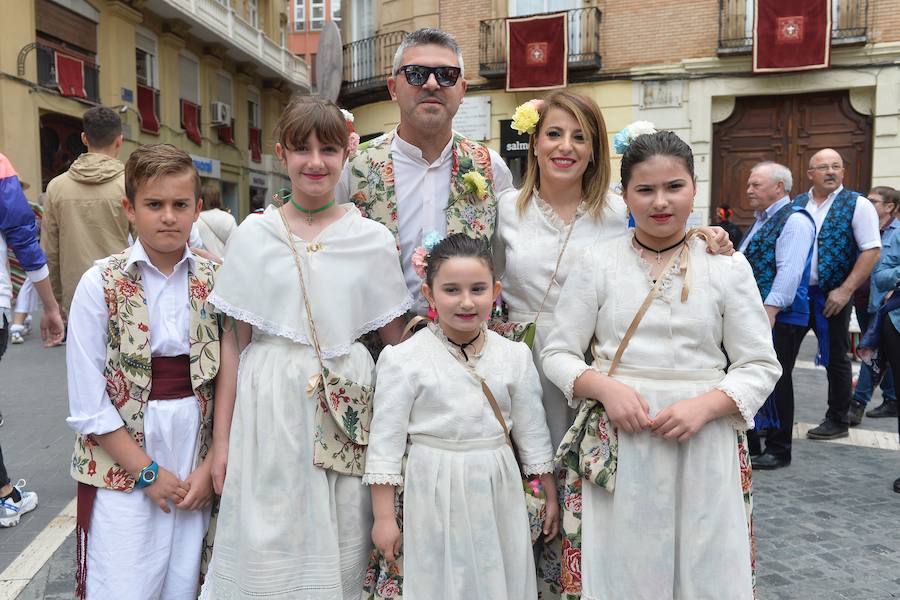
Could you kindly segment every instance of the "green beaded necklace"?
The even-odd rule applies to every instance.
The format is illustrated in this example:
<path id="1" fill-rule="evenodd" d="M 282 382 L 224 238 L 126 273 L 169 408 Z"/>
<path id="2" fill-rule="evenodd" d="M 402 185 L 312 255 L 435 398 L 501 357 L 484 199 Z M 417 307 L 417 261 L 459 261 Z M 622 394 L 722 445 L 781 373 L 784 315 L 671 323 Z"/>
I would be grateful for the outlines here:
<path id="1" fill-rule="evenodd" d="M 311 224 L 316 217 L 314 216 L 327 210 L 335 204 L 335 198 L 325 205 L 316 209 L 307 209 L 299 204 L 293 199 L 292 194 L 288 194 L 287 197 L 293 206 L 299 211 L 305 215 L 305 219 L 308 224 Z"/>

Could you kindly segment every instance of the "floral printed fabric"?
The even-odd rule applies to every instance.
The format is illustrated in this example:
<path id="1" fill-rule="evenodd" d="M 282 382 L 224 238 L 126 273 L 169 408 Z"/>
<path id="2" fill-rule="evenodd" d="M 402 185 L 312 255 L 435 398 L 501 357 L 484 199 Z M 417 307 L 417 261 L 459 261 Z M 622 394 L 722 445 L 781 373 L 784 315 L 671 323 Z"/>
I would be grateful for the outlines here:
<path id="1" fill-rule="evenodd" d="M 149 397 L 152 374 L 149 335 L 149 314 L 137 265 L 126 266 L 129 255 L 127 251 L 109 258 L 101 273 L 109 316 L 107 331 L 107 359 L 104 372 L 107 382 L 107 394 L 119 413 L 128 432 L 139 445 L 143 447 L 143 427 L 144 409 Z M 220 330 L 216 314 L 206 300 L 214 281 L 216 264 L 195 255 L 195 269 L 189 275 L 190 341 L 190 373 L 193 387 L 200 406 L 202 420 L 198 453 L 201 460 L 207 455 L 212 433 L 212 419 L 213 379 L 218 371 Z M 134 479 L 102 449 L 91 435 L 83 436 L 79 434 L 76 438 L 70 473 L 77 481 L 98 487 L 129 492 L 134 488 Z"/>
<path id="2" fill-rule="evenodd" d="M 373 387 L 361 385 L 324 369 L 324 379 L 318 382 L 318 402 L 316 412 L 314 455 L 313 463 L 317 466 L 343 474 L 361 477 L 365 472 L 365 450 L 368 440 L 372 414 Z"/>
<path id="3" fill-rule="evenodd" d="M 447 234 L 464 233 L 472 237 L 482 237 L 490 240 L 494 232 L 497 211 L 490 154 L 486 146 L 454 133 L 453 139 L 450 195 L 445 212 L 447 219 Z M 351 199 L 360 210 L 363 216 L 385 225 L 394 235 L 399 248 L 399 236 L 393 162 L 390 149 L 395 132 L 390 132 L 360 146 L 358 151 L 350 160 L 350 182 L 349 191 Z"/>

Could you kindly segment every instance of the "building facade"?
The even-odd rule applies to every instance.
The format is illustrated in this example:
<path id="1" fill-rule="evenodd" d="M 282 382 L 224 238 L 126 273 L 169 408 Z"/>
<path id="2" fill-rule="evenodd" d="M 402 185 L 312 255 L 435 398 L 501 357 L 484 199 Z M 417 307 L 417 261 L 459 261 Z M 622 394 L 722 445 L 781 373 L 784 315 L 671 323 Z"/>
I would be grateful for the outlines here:
<path id="1" fill-rule="evenodd" d="M 398 110 L 388 99 L 385 86 L 394 53 L 404 33 L 423 26 L 439 27 L 455 35 L 462 46 L 469 89 L 454 127 L 489 144 L 504 156 L 515 174 L 522 171 L 527 139 L 515 136 L 507 127 L 516 105 L 545 92 L 505 93 L 506 18 L 536 13 L 565 11 L 568 16 L 568 89 L 591 96 L 602 108 L 610 136 L 634 120 L 649 120 L 661 128 L 674 130 L 691 144 L 695 154 L 698 188 L 693 223 L 708 223 L 720 203 L 734 207 L 738 223 L 753 219 L 745 195 L 746 180 L 752 165 L 761 160 L 778 160 L 793 169 L 796 194 L 807 189 L 806 165 L 810 156 L 821 147 L 835 147 L 846 158 L 846 185 L 865 193 L 871 185 L 900 186 L 900 14 L 893 0 L 832 0 L 832 57 L 829 69 L 782 74 L 752 75 L 753 0 L 461 0 L 456 2 L 399 0 L 374 3 L 374 13 L 357 0 L 343 0 L 344 72 L 341 101 L 355 112 L 357 131 L 364 137 L 391 129 L 398 120 Z M 618 180 L 618 157 L 613 154 L 613 179 Z"/>
<path id="2" fill-rule="evenodd" d="M 316 65 L 316 55 L 321 30 L 326 22 L 333 21 L 340 29 L 342 9 L 340 0 L 290 0 L 291 16 L 290 30 L 287 47 L 295 54 L 303 58 L 311 66 L 311 82 L 315 87 L 316 83 L 315 69 Z"/>
<path id="3" fill-rule="evenodd" d="M 125 143 L 120 156 L 123 161 L 137 145 L 169 142 L 191 154 L 202 178 L 220 183 L 224 203 L 239 219 L 266 201 L 276 190 L 290 184 L 274 155 L 273 131 L 277 119 L 293 93 L 309 93 L 309 65 L 285 49 L 290 0 L 0 0 L 0 9 L 5 16 L 0 29 L 0 144 L 19 172 L 21 179 L 30 183 L 29 199 L 34 200 L 51 178 L 64 171 L 85 148 L 80 141 L 82 113 L 99 103 L 118 110 L 124 122 Z"/>

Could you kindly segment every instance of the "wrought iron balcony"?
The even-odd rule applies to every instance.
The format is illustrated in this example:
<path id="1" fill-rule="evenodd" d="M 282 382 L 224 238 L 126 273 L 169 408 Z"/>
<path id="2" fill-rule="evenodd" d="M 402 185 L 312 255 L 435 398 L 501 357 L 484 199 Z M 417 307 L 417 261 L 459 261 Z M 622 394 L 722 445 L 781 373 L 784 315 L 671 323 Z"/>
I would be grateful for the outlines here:
<path id="1" fill-rule="evenodd" d="M 719 0 L 719 35 L 718 54 L 736 54 L 749 52 L 752 47 L 753 11 L 753 3 L 746 0 Z M 867 38 L 869 0 L 832 0 L 832 45 L 844 45 L 865 43 Z"/>
<path id="2" fill-rule="evenodd" d="M 56 55 L 58 50 L 42 44 L 36 44 L 38 85 L 45 88 L 60 91 L 60 86 L 56 70 Z M 99 84 L 99 67 L 86 61 L 79 57 L 83 64 L 82 78 L 83 76 L 84 100 L 96 103 L 100 103 Z"/>
<path id="3" fill-rule="evenodd" d="M 405 31 L 393 31 L 356 41 L 343 45 L 343 68 L 341 97 L 352 104 L 353 99 L 367 94 L 371 102 L 372 95 L 387 97 L 386 81 L 392 74 L 392 65 L 395 53 L 407 34 Z"/>
<path id="4" fill-rule="evenodd" d="M 566 10 L 568 21 L 568 66 L 570 71 L 595 71 L 601 68 L 600 43 L 600 30 L 602 14 L 599 8 L 594 7 Z M 480 21 L 479 62 L 479 75 L 488 78 L 499 78 L 506 74 L 506 58 L 507 46 L 505 17 Z"/>

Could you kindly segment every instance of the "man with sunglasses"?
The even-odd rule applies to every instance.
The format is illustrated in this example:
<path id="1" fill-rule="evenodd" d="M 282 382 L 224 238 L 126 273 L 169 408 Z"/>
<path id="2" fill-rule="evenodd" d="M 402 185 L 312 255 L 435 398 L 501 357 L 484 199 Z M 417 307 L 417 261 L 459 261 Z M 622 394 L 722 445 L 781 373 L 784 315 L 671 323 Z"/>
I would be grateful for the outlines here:
<path id="1" fill-rule="evenodd" d="M 878 214 L 867 197 L 843 187 L 844 163 L 839 153 L 827 147 L 811 156 L 807 175 L 812 184 L 810 191 L 795 198 L 794 205 L 805 209 L 812 216 L 816 226 L 816 244 L 814 244 L 809 283 L 810 319 L 802 334 L 812 327 L 818 339 L 817 363 L 826 365 L 828 383 L 828 408 L 824 422 L 807 432 L 809 439 L 826 440 L 848 436 L 852 370 L 849 357 L 849 325 L 854 291 L 866 280 L 879 258 L 881 245 Z"/>
<path id="2" fill-rule="evenodd" d="M 496 195 L 513 185 L 511 173 L 499 155 L 482 144 L 452 131 L 452 121 L 462 101 L 467 87 L 461 50 L 453 37 L 439 29 L 425 28 L 409 34 L 396 51 L 391 76 L 387 83 L 390 96 L 398 105 L 401 117 L 397 128 L 362 145 L 346 165 L 336 192 L 338 201 L 353 201 L 365 216 L 386 225 L 396 236 L 407 286 L 416 300 L 414 311 L 424 315 L 428 307 L 421 293 L 421 282 L 412 265 L 412 254 L 422 243 L 422 237 L 432 231 L 442 234 L 463 232 L 474 237 L 491 238 L 496 222 Z"/>

